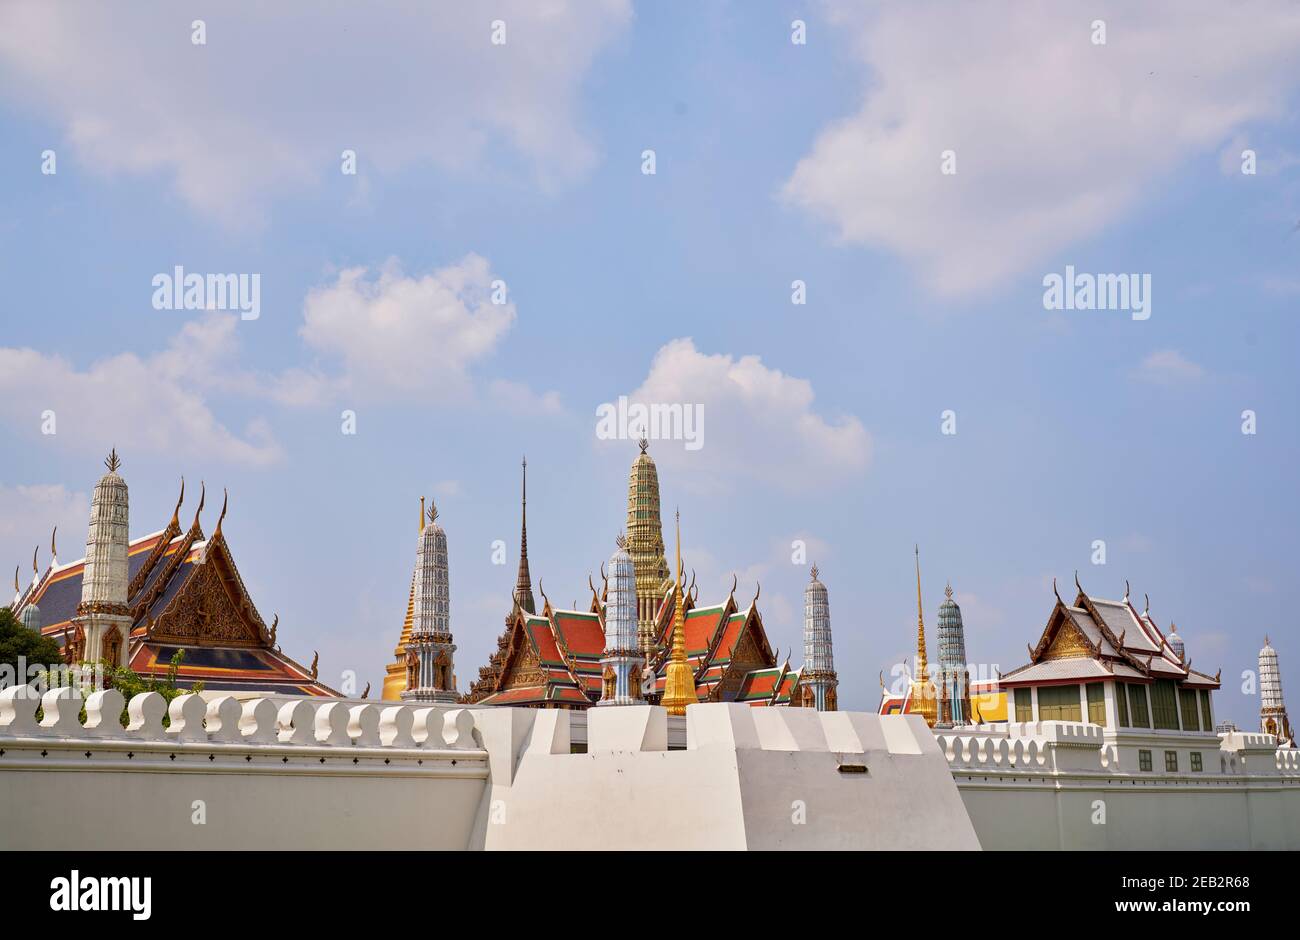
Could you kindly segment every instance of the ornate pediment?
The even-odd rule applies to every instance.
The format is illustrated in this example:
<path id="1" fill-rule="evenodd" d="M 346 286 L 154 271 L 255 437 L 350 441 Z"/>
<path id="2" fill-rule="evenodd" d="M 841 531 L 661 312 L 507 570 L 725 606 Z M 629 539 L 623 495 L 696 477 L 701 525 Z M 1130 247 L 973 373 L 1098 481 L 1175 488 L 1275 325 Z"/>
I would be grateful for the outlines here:
<path id="1" fill-rule="evenodd" d="M 241 588 L 236 575 L 232 579 L 223 558 L 212 557 L 212 553 L 205 563 L 190 566 L 185 577 L 185 582 L 175 597 L 153 623 L 149 638 L 156 641 L 191 645 L 238 646 L 263 647 L 267 645 L 263 625 Z"/>
<path id="2" fill-rule="evenodd" d="M 1091 644 L 1071 619 L 1063 619 L 1060 626 L 1043 655 L 1042 659 L 1049 660 L 1090 657 L 1094 655 L 1094 650 Z"/>
<path id="3" fill-rule="evenodd" d="M 498 689 L 509 689 L 543 684 L 547 677 L 540 667 L 539 659 L 531 644 L 526 642 L 521 644 L 517 654 L 508 661 L 497 684 Z"/>

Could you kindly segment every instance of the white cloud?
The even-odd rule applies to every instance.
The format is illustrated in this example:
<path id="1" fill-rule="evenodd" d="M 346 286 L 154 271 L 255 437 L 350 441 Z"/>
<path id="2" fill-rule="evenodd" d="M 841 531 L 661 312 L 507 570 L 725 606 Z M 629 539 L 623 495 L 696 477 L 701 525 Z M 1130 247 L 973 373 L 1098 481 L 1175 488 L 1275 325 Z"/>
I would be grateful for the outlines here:
<path id="1" fill-rule="evenodd" d="M 215 416 L 205 392 L 225 382 L 226 366 L 233 352 L 236 316 L 219 315 L 185 325 L 165 350 L 143 358 L 128 352 L 98 360 L 83 370 L 61 356 L 43 354 L 32 349 L 0 347 L 0 411 L 20 433 L 28 429 L 32 438 L 58 446 L 67 443 L 80 453 L 106 453 L 113 445 L 125 452 L 134 450 L 221 459 L 246 465 L 265 465 L 279 458 L 281 452 L 264 420 L 252 419 L 241 434 L 233 432 Z M 45 411 L 54 411 L 54 435 L 42 435 Z"/>
<path id="2" fill-rule="evenodd" d="M 82 164 L 100 172 L 167 173 L 184 200 L 229 222 L 262 215 L 261 196 L 339 173 L 342 150 L 357 151 L 359 184 L 374 170 L 389 172 L 412 164 L 430 164 L 456 172 L 494 172 L 526 177 L 549 187 L 577 178 L 595 163 L 596 151 L 578 124 L 577 92 L 594 58 L 625 30 L 631 19 L 631 0 L 499 0 L 489 10 L 478 4 L 400 0 L 362 9 L 350 4 L 227 2 L 206 14 L 207 45 L 191 44 L 190 16 L 164 0 L 124 4 L 14 0 L 0 5 L 0 94 L 60 123 Z M 498 18 L 507 24 L 506 44 L 491 44 L 491 23 Z M 487 159 L 496 143 L 507 145 L 496 163 Z"/>
<path id="3" fill-rule="evenodd" d="M 1255 0 L 1231 4 L 1177 0 L 1139 4 L 1098 3 L 1083 14 L 1070 4 L 1026 3 L 1011 8 L 964 2 L 869 6 L 833 0 L 828 11 L 833 26 L 850 34 L 855 52 L 872 73 L 859 111 L 824 128 L 783 187 L 786 200 L 829 222 L 842 240 L 887 248 L 916 264 L 935 292 L 951 295 L 989 288 L 1120 218 L 1155 180 L 1192 155 L 1215 150 L 1247 122 L 1283 116 L 1288 94 L 1299 81 L 1300 7 Z M 1107 44 L 1092 44 L 1090 22 L 1098 17 L 1107 23 Z M 940 174 L 940 154 L 955 150 L 957 174 Z"/>
<path id="4" fill-rule="evenodd" d="M 51 533 L 54 526 L 58 526 L 61 559 L 64 563 L 83 556 L 90 501 L 86 493 L 70 491 L 62 485 L 46 484 L 7 486 L 0 483 L 0 566 L 0 604 L 9 602 L 13 565 L 19 565 L 20 584 L 25 587 L 31 580 L 31 561 L 33 549 L 39 547 L 38 567 L 43 571 L 50 560 L 49 550 Z"/>
<path id="5" fill-rule="evenodd" d="M 631 403 L 699 405 L 703 411 L 701 449 L 688 451 L 680 441 L 659 441 L 651 446 L 658 466 L 671 468 L 673 477 L 707 490 L 727 485 L 736 477 L 753 477 L 791 489 L 806 487 L 810 482 L 864 470 L 870 459 L 871 439 L 859 420 L 851 415 L 827 419 L 813 410 L 814 394 L 811 382 L 766 366 L 758 356 L 709 355 L 698 351 L 690 337 L 671 340 L 657 352 L 645 381 L 627 397 Z"/>
<path id="6" fill-rule="evenodd" d="M 1198 381 L 1205 376 L 1205 370 L 1199 365 L 1189 360 L 1176 350 L 1169 349 L 1153 352 L 1144 359 L 1138 368 L 1137 375 L 1141 380 L 1154 384 L 1168 386 Z"/>
<path id="7" fill-rule="evenodd" d="M 289 366 L 277 373 L 254 372 L 240 365 L 239 315 L 211 311 L 183 324 L 164 349 L 148 356 L 120 353 L 80 368 L 63 357 L 24 348 L 0 348 L 0 415 L 36 439 L 90 453 L 107 452 L 109 447 L 219 459 L 255 467 L 272 463 L 282 455 L 265 417 L 253 417 L 238 434 L 217 417 L 217 405 L 230 399 L 300 407 L 363 399 L 445 404 L 475 397 L 470 367 L 493 353 L 517 316 L 514 303 L 494 304 L 491 297 L 492 274 L 486 259 L 470 254 L 456 264 L 419 277 L 404 275 L 395 259 L 374 274 L 360 267 L 340 272 L 332 283 L 307 293 L 300 332 L 305 344 L 329 362 Z M 524 385 L 500 379 L 488 387 L 489 396 L 500 405 L 531 415 L 562 412 L 558 393 L 534 394 Z M 46 410 L 54 412 L 55 435 L 41 435 Z"/>
<path id="8" fill-rule="evenodd" d="M 564 409 L 558 391 L 552 390 L 542 393 L 535 392 L 527 385 L 504 379 L 496 379 L 489 385 L 489 395 L 497 405 L 512 413 L 520 415 L 554 415 L 563 413 Z"/>
<path id="9" fill-rule="evenodd" d="M 304 320 L 300 333 L 311 349 L 342 362 L 343 372 L 331 382 L 342 392 L 389 399 L 433 395 L 450 398 L 465 397 L 472 388 L 467 367 L 491 354 L 517 317 L 514 302 L 492 303 L 493 276 L 486 260 L 472 253 L 456 264 L 419 277 L 406 276 L 394 258 L 375 274 L 359 267 L 341 271 L 333 284 L 310 291 L 304 303 Z"/>

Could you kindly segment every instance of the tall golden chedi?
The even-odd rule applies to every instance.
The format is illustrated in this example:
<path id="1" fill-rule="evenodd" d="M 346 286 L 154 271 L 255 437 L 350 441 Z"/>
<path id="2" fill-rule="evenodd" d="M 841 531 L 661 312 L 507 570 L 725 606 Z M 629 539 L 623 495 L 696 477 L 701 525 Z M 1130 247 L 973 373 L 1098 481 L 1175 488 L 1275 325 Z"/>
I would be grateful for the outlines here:
<path id="1" fill-rule="evenodd" d="M 669 582 L 662 528 L 659 484 L 656 465 L 647 453 L 648 441 L 642 438 L 639 442 L 640 452 L 632 466 L 629 479 L 627 518 L 627 549 L 632 559 L 636 576 L 638 646 L 647 663 L 656 655 L 655 614 L 662 601 Z"/>
<path id="2" fill-rule="evenodd" d="M 937 720 L 937 707 L 935 687 L 929 676 L 923 618 L 921 583 L 919 565 L 919 546 L 915 546 L 918 615 L 916 671 L 911 682 L 909 712 L 921 715 L 929 727 L 934 727 Z"/>
<path id="3" fill-rule="evenodd" d="M 684 716 L 688 705 L 698 702 L 694 672 L 686 657 L 683 600 L 681 587 L 682 573 L 680 550 L 680 512 L 676 516 L 676 572 L 674 582 L 674 605 L 675 609 L 670 658 L 665 673 L 665 688 L 660 704 L 667 709 L 669 715 Z"/>
<path id="4" fill-rule="evenodd" d="M 394 660 L 387 665 L 381 693 L 382 700 L 399 701 L 407 687 L 407 650 L 412 638 L 415 608 L 416 573 L 413 573 L 406 611 L 398 642 L 394 650 Z M 425 498 L 421 496 L 420 505 L 420 515 L 418 533 L 423 534 L 426 519 Z"/>

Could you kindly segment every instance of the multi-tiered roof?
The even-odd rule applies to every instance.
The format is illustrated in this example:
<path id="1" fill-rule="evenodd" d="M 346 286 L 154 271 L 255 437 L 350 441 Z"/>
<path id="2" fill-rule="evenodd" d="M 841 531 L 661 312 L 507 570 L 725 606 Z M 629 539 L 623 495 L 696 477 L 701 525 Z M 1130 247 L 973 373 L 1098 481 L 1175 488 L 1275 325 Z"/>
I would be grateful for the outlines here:
<path id="1" fill-rule="evenodd" d="M 1151 616 L 1148 607 L 1140 614 L 1131 602 L 1127 591 L 1120 601 L 1089 596 L 1075 580 L 1078 593 L 1072 604 L 1066 604 L 1057 593 L 1055 605 L 1037 645 L 1028 648 L 1031 662 L 1000 676 L 1002 688 L 1112 679 L 1142 684 L 1168 678 L 1187 688 L 1219 689 L 1219 675 L 1212 677 L 1196 671 L 1171 644 Z"/>
<path id="2" fill-rule="evenodd" d="M 178 518 L 184 496 L 184 484 L 172 517 L 163 530 L 127 542 L 127 608 L 131 617 L 127 665 L 141 676 L 163 676 L 177 651 L 185 651 L 176 685 L 187 688 L 202 680 L 205 689 L 228 691 L 251 690 L 317 695 L 338 695 L 317 680 L 316 666 L 307 669 L 281 652 L 276 642 L 277 621 L 268 628 L 246 590 L 221 527 L 227 508 L 225 504 L 211 537 L 205 535 L 200 522 L 203 498 L 188 529 L 182 529 Z M 82 601 L 85 558 L 61 565 L 55 558 L 16 599 L 12 608 L 19 617 L 27 607 L 39 605 L 41 632 L 65 646 L 76 643 L 78 605 Z"/>

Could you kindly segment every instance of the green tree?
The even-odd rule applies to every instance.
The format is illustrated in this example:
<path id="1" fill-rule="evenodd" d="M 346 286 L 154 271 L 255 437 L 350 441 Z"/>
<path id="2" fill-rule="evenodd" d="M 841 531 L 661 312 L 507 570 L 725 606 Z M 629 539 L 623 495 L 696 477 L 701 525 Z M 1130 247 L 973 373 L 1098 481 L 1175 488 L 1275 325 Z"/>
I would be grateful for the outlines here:
<path id="1" fill-rule="evenodd" d="M 20 684 L 30 680 L 24 669 L 33 665 L 48 666 L 64 666 L 63 653 L 57 642 L 23 626 L 14 615 L 10 607 L 2 607 L 0 611 L 0 674 L 12 675 L 13 681 Z M 24 671 L 19 673 L 20 664 Z"/>
<path id="2" fill-rule="evenodd" d="M 167 673 L 161 677 L 143 677 L 127 667 L 117 667 L 103 660 L 98 664 L 103 670 L 104 688 L 115 688 L 122 694 L 127 705 L 133 696 L 147 692 L 157 692 L 169 703 L 178 696 L 192 692 L 197 693 L 203 690 L 203 682 L 196 682 L 190 689 L 178 688 L 176 681 L 178 670 L 184 658 L 184 650 L 177 650 L 170 661 Z M 124 708 L 122 719 L 124 725 L 128 723 L 127 712 Z M 164 716 L 164 725 L 169 724 L 169 719 Z"/>

